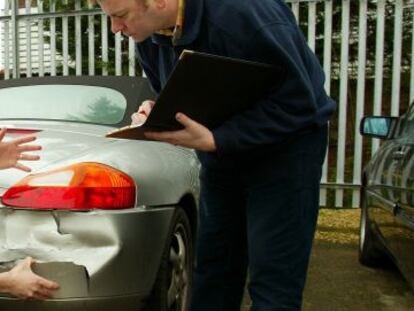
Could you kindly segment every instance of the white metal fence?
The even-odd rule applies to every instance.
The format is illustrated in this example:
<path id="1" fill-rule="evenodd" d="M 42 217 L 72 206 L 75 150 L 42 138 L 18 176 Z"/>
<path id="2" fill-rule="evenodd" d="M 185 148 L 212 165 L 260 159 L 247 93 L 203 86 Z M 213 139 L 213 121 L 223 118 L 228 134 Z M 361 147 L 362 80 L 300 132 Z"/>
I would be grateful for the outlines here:
<path id="1" fill-rule="evenodd" d="M 332 207 L 359 207 L 359 189 L 363 164 L 379 146 L 379 141 L 363 141 L 358 130 L 359 121 L 364 114 L 388 114 L 397 115 L 405 110 L 414 97 L 414 43 L 413 36 L 414 20 L 412 0 L 287 0 L 311 47 L 319 57 L 327 77 L 325 86 L 327 91 L 338 103 L 338 109 L 330 125 L 330 142 L 322 177 L 321 205 Z M 120 34 L 112 35 L 107 17 L 99 9 L 91 7 L 85 0 L 33 0 L 18 1 L 6 0 L 6 5 L 0 16 L 0 27 L 4 72 L 4 79 L 38 75 L 106 75 L 110 74 L 135 76 L 141 73 L 135 58 L 134 41 L 124 38 Z"/>

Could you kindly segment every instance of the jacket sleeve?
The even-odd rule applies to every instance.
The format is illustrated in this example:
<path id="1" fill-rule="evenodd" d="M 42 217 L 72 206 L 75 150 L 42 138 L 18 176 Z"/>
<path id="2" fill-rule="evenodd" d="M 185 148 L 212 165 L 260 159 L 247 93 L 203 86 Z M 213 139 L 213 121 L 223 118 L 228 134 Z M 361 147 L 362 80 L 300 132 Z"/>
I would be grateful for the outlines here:
<path id="1" fill-rule="evenodd" d="M 285 80 L 274 92 L 253 105 L 247 110 L 234 116 L 212 131 L 216 143 L 218 155 L 222 155 L 251 149 L 256 146 L 276 143 L 285 140 L 290 134 L 315 124 L 321 125 L 326 123 L 335 108 L 335 104 L 327 96 L 323 88 L 324 76 L 322 69 L 316 57 L 308 47 L 304 38 L 297 26 L 286 24 L 275 24 L 262 27 L 245 43 L 253 47 L 246 48 L 252 51 L 247 55 L 250 59 L 284 66 L 286 71 Z"/>

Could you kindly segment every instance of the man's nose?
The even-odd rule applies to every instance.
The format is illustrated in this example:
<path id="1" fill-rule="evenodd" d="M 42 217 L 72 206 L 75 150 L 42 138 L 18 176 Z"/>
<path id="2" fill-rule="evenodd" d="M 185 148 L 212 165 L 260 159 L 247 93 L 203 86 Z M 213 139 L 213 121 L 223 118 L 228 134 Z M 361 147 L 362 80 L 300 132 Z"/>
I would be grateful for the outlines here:
<path id="1" fill-rule="evenodd" d="M 114 34 L 119 32 L 123 30 L 124 29 L 124 25 L 120 22 L 113 18 L 111 18 L 111 30 Z"/>

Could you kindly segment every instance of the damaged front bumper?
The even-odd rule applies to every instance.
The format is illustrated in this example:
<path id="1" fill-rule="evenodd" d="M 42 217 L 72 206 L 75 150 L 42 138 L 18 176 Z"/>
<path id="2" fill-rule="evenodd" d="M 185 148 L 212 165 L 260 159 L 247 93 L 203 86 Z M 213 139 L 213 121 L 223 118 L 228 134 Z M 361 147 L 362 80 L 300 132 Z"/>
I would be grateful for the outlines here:
<path id="1" fill-rule="evenodd" d="M 34 267 L 35 272 L 60 284 L 60 289 L 56 291 L 53 299 L 45 302 L 19 302 L 10 297 L 0 297 L 0 310 L 36 310 L 37 306 L 42 310 L 72 310 L 76 309 L 83 310 L 90 309 L 105 310 L 116 304 L 118 310 L 121 304 L 123 310 L 135 309 L 150 292 L 153 286 L 165 245 L 174 208 L 172 207 L 150 208 L 141 207 L 117 211 L 95 211 L 87 212 L 22 210 L 0 207 L 0 269 L 8 270 L 19 260 L 29 256 L 33 257 L 37 262 Z"/>

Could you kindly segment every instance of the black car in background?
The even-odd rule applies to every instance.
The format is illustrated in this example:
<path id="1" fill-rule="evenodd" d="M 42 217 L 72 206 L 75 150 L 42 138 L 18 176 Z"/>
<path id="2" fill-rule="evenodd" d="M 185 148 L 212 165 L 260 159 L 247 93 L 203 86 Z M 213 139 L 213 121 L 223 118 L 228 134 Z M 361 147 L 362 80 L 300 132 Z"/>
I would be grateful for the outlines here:
<path id="1" fill-rule="evenodd" d="M 414 104 L 412 104 L 407 112 L 399 117 L 366 117 L 362 119 L 360 129 L 361 135 L 379 138 L 384 140 L 379 148 L 364 170 L 362 182 L 362 188 L 360 238 L 359 259 L 362 264 L 369 266 L 379 266 L 392 259 L 409 283 L 414 289 Z"/>

